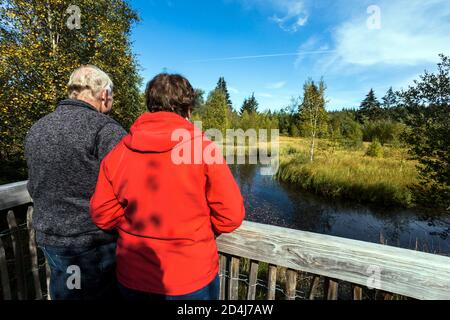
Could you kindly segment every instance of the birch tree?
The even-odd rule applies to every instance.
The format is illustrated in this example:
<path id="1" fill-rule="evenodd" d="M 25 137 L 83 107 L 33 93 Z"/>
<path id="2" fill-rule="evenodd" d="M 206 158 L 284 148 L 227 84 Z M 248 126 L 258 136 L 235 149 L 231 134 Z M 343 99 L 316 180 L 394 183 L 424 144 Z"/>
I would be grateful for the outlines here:
<path id="1" fill-rule="evenodd" d="M 304 85 L 304 89 L 303 100 L 299 107 L 300 122 L 300 126 L 302 134 L 310 139 L 310 161 L 313 162 L 315 154 L 316 142 L 318 138 L 327 132 L 327 113 L 325 109 L 326 102 L 325 95 L 326 86 L 323 80 L 320 81 L 318 85 L 311 80 L 308 80 Z"/>

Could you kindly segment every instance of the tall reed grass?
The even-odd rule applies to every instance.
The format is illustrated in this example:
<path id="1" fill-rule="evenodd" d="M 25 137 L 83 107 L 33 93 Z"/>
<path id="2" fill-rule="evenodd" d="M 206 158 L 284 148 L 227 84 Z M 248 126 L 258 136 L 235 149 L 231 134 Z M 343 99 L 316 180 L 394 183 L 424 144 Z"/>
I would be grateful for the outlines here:
<path id="1" fill-rule="evenodd" d="M 390 206 L 399 206 L 410 207 L 414 205 L 414 199 L 411 187 L 417 183 L 418 175 L 415 162 L 407 159 L 407 151 L 399 148 L 389 147 L 384 147 L 384 156 L 380 158 L 371 157 L 366 155 L 367 143 L 359 150 L 350 150 L 332 147 L 330 143 L 324 140 L 320 141 L 314 162 L 309 162 L 308 139 L 290 138 L 282 137 L 280 141 L 280 167 L 277 175 L 278 179 L 298 186 L 303 189 L 332 198 L 349 199 L 360 202 L 378 204 Z"/>

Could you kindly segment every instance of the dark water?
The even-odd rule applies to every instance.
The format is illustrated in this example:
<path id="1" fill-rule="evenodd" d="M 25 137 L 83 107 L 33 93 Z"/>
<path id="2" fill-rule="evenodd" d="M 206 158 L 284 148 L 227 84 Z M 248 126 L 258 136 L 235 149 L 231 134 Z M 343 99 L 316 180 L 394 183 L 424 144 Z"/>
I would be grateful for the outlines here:
<path id="1" fill-rule="evenodd" d="M 233 165 L 231 168 L 244 196 L 247 213 L 246 220 L 306 231 L 371 242 L 380 243 L 382 237 L 388 245 L 415 249 L 417 244 L 418 250 L 443 254 L 450 254 L 450 215 L 443 213 L 433 213 L 416 210 L 396 208 L 373 208 L 368 206 L 322 198 L 300 190 L 294 186 L 276 181 L 272 176 L 261 176 L 259 168 L 254 165 Z"/>

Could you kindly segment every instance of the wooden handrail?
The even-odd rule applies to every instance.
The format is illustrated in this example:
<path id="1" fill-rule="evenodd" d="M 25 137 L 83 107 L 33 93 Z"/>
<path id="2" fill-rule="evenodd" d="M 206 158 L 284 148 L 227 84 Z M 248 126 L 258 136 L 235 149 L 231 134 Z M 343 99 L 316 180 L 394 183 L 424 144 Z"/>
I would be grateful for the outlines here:
<path id="1" fill-rule="evenodd" d="M 28 192 L 27 187 L 27 181 L 21 181 L 23 182 L 18 182 L 4 185 L 0 185 L 0 210 L 6 210 L 18 206 L 32 202 L 32 200 Z"/>
<path id="2" fill-rule="evenodd" d="M 241 257 L 270 264 L 269 271 L 269 277 L 273 277 L 276 271 L 272 266 L 278 266 L 344 281 L 418 299 L 450 299 L 450 257 L 443 256 L 377 244 L 325 235 L 245 221 L 241 227 L 233 233 L 221 235 L 217 240 L 218 248 L 221 253 L 237 257 Z M 4 210 L 32 202 L 32 198 L 27 194 L 26 181 L 0 186 L 0 210 Z M 232 274 L 238 272 L 239 266 L 237 259 L 233 259 L 230 268 Z M 255 283 L 255 275 L 258 266 L 252 265 L 250 276 L 250 282 Z M 237 286 L 233 285 L 229 287 L 229 296 L 233 297 L 237 296 Z M 255 293 L 250 290 L 247 297 L 254 297 Z M 274 287 L 271 287 L 271 296 L 274 296 Z M 327 294 L 332 295 L 333 289 Z"/>
<path id="3" fill-rule="evenodd" d="M 233 233 L 220 236 L 217 241 L 220 252 L 292 269 L 346 281 L 356 284 L 419 299 L 450 299 L 450 257 L 443 256 L 394 247 L 290 229 L 245 221 L 241 227 Z"/>

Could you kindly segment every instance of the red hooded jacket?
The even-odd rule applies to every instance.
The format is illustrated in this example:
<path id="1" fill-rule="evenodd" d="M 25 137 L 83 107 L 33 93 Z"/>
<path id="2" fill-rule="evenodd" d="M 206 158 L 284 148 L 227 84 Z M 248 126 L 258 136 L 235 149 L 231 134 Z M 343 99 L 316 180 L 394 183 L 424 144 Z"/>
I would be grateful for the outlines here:
<path id="1" fill-rule="evenodd" d="M 117 229 L 119 233 L 117 245 L 117 271 L 118 281 L 127 288 L 145 292 L 169 295 L 184 295 L 196 291 L 210 283 L 218 273 L 219 266 L 215 235 L 231 232 L 240 226 L 245 216 L 245 212 L 242 195 L 223 157 L 215 144 L 204 137 L 203 133 L 190 122 L 174 113 L 166 112 L 144 113 L 132 127 L 130 132 L 111 152 L 102 162 L 95 193 L 91 200 L 91 215 L 95 224 L 102 229 L 107 230 Z M 202 154 L 211 154 L 217 161 L 213 162 Z"/>

